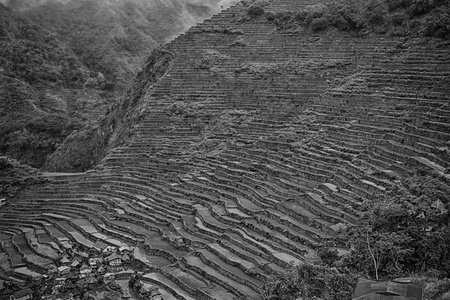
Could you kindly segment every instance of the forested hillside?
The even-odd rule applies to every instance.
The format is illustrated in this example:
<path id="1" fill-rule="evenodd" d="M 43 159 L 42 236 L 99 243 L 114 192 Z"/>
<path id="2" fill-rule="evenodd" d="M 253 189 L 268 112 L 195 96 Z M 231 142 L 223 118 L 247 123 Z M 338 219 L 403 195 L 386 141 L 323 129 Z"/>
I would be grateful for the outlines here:
<path id="1" fill-rule="evenodd" d="M 384 34 L 391 36 L 418 37 L 432 37 L 450 39 L 450 27 L 449 2 L 445 0 L 374 0 L 370 1 L 340 0 L 317 5 L 313 8 L 305 9 L 301 11 L 291 11 L 287 10 L 278 12 L 264 11 L 264 1 L 253 7 L 250 13 L 263 15 L 277 26 L 277 30 L 288 33 L 302 32 L 304 30 L 310 30 L 317 32 L 333 28 L 342 31 L 352 32 L 362 35 L 371 33 Z"/>
<path id="2" fill-rule="evenodd" d="M 152 50 L 161 44 L 167 42 L 191 26 L 212 15 L 218 8 L 218 1 L 167 0 L 163 1 L 157 0 L 148 1 L 140 0 L 118 1 L 113 0 L 101 1 L 88 0 L 72 1 L 61 1 L 57 0 L 39 1 L 9 0 L 8 5 L 43 27 L 54 32 L 56 36 L 66 42 L 83 63 L 91 70 L 102 72 L 107 79 L 124 89 L 150 54 Z"/>
<path id="3" fill-rule="evenodd" d="M 84 67 L 72 49 L 58 38 L 55 33 L 42 27 L 28 18 L 23 16 L 0 4 L 0 26 L 1 46 L 0 64 L 3 73 L 2 75 L 20 80 L 30 85 L 41 84 L 59 86 L 81 86 L 89 75 L 88 69 Z"/>
<path id="4" fill-rule="evenodd" d="M 45 29 L 28 19 L 17 14 L 0 4 L 0 64 L 1 68 L 0 81 L 0 152 L 21 160 L 23 162 L 37 166 L 42 165 L 48 155 L 53 152 L 71 131 L 82 126 L 82 118 L 70 114 L 66 102 L 62 98 L 45 96 L 44 87 L 54 90 L 81 88 L 90 75 L 90 70 L 86 68 L 73 51 L 52 32 Z"/>
<path id="5" fill-rule="evenodd" d="M 129 83 L 153 49 L 169 40 L 197 22 L 211 15 L 220 8 L 219 1 L 204 2 L 208 5 L 199 4 L 195 1 L 172 0 L 168 1 L 95 1 L 91 0 L 73 1 L 21 1 L 1 1 L 8 6 L 0 4 L 0 65 L 2 109 L 0 113 L 0 153 L 8 155 L 35 167 L 41 167 L 49 157 L 71 133 L 78 137 L 85 135 L 84 131 L 91 130 L 106 111 L 125 91 Z M 86 170 L 96 161 L 88 157 L 85 161 L 75 160 L 67 165 L 67 170 Z"/>

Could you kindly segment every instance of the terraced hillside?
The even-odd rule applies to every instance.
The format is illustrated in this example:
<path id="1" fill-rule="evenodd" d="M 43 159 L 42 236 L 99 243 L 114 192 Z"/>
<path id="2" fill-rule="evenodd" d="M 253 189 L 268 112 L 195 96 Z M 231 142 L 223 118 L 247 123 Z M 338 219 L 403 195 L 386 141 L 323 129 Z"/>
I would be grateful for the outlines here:
<path id="1" fill-rule="evenodd" d="M 404 181 L 419 170 L 429 172 L 443 185 L 449 186 L 450 94 L 450 49 L 437 40 L 408 39 L 381 35 L 356 36 L 333 30 L 312 34 L 284 33 L 276 30 L 275 25 L 263 18 L 241 20 L 247 4 L 240 3 L 193 28 L 170 43 L 154 51 L 126 101 L 134 101 L 136 113 L 114 133 L 121 138 L 121 146 L 111 149 L 97 168 L 83 174 L 48 174 L 54 182 L 27 190 L 0 209 L 1 250 L 9 258 L 1 270 L 3 275 L 14 276 L 26 266 L 31 274 L 44 273 L 60 264 L 53 257 L 68 248 L 87 251 L 100 241 L 107 245 L 134 247 L 134 257 L 147 266 L 141 281 L 159 288 L 163 294 L 182 299 L 229 299 L 238 298 L 261 299 L 260 290 L 270 274 L 309 260 L 318 245 L 325 243 L 339 228 L 355 224 L 360 216 L 362 204 L 404 186 Z M 265 11 L 296 10 L 322 1 L 310 0 L 272 0 Z M 29 247 L 30 239 L 36 236 L 35 247 Z"/>

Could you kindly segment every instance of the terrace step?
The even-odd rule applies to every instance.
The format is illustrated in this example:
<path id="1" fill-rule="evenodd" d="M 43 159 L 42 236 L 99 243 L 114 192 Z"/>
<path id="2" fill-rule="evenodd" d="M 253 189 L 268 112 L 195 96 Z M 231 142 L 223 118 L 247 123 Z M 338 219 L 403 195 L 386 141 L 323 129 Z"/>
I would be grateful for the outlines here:
<path id="1" fill-rule="evenodd" d="M 245 298 L 256 299 L 262 299 L 260 294 L 256 292 L 250 288 L 227 277 L 223 275 L 217 271 L 213 268 L 203 263 L 203 261 L 198 256 L 190 255 L 185 258 L 184 262 L 188 268 L 193 270 L 209 280 L 213 282 L 223 286 L 228 290 L 229 290 L 237 296 Z"/>

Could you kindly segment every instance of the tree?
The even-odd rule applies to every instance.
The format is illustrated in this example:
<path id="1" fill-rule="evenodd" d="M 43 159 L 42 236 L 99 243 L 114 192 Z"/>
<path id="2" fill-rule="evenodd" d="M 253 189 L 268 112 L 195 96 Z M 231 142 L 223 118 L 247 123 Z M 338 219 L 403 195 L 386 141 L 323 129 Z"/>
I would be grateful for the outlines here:
<path id="1" fill-rule="evenodd" d="M 436 179 L 430 174 L 421 171 L 407 180 L 402 188 L 391 192 L 367 205 L 365 214 L 358 225 L 348 229 L 340 235 L 341 242 L 347 242 L 352 251 L 340 262 L 345 266 L 366 276 L 376 278 L 405 276 L 415 273 L 421 273 L 434 270 L 443 276 L 450 274 L 450 222 L 449 213 L 450 203 L 448 197 L 450 187 Z"/>
<path id="2" fill-rule="evenodd" d="M 409 217 L 408 212 L 398 205 L 383 203 L 383 205 L 372 207 L 366 214 L 360 224 L 347 230 L 340 238 L 347 241 L 352 250 L 348 256 L 344 259 L 347 266 L 358 271 L 369 277 L 373 277 L 378 280 L 381 277 L 389 276 L 393 277 L 405 275 L 409 259 L 414 251 L 411 248 L 412 237 L 403 230 L 399 230 L 401 226 L 398 221 L 405 220 Z"/>
<path id="3" fill-rule="evenodd" d="M 266 1 L 264 0 L 257 0 L 259 1 L 254 1 L 247 9 L 246 11 L 247 15 L 251 18 L 256 18 L 262 15 L 264 15 L 265 11 L 264 7 L 268 6 L 270 4 Z"/>
<path id="4" fill-rule="evenodd" d="M 407 255 L 411 254 L 412 250 L 404 247 L 410 242 L 410 238 L 401 235 L 397 233 L 376 233 L 370 232 L 368 227 L 365 238 L 366 241 L 367 251 L 373 263 L 373 267 L 375 272 L 375 278 L 379 280 L 379 270 L 383 267 L 387 269 L 393 268 L 395 273 L 403 271 L 400 265 L 402 261 Z"/>
<path id="5" fill-rule="evenodd" d="M 330 25 L 330 23 L 326 17 L 321 17 L 314 19 L 311 23 L 311 27 L 313 31 L 319 31 L 326 30 Z"/>

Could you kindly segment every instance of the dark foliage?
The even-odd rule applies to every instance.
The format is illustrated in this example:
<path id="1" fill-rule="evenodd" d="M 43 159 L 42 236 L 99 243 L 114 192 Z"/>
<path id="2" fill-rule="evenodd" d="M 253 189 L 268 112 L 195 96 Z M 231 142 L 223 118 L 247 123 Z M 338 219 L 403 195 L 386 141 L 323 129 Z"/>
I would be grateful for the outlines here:
<path id="1" fill-rule="evenodd" d="M 342 300 L 351 299 L 356 281 L 356 278 L 350 274 L 346 274 L 339 271 L 335 268 L 331 268 L 327 267 L 308 264 L 304 264 L 290 268 L 284 272 L 276 274 L 270 277 L 262 292 L 264 299 L 271 300 L 294 300 L 299 298 L 306 299 L 314 299 L 316 298 L 334 300 Z"/>
<path id="2" fill-rule="evenodd" d="M 0 177 L 0 197 L 2 196 L 13 197 L 19 190 L 24 188 L 29 185 L 34 184 L 46 182 L 46 179 L 40 176 L 39 172 L 35 169 L 29 166 L 21 164 L 15 160 L 5 157 L 0 157 L 0 174 L 3 174 Z"/>
<path id="3" fill-rule="evenodd" d="M 27 84 L 46 84 L 64 86 L 68 87 L 81 86 L 87 77 L 88 73 L 87 69 L 78 61 L 78 59 L 71 49 L 57 38 L 54 34 L 26 18 L 2 6 L 0 9 L 0 64 L 3 70 L 3 75 L 25 81 Z"/>
<path id="4" fill-rule="evenodd" d="M 75 89 L 88 88 L 95 89 L 114 90 L 114 85 L 106 81 L 102 74 L 89 71 L 66 43 L 60 40 L 56 34 L 40 25 L 21 13 L 13 11 L 2 5 L 0 11 L 0 153 L 17 159 L 34 167 L 41 167 L 49 155 L 54 152 L 70 133 L 88 122 L 85 116 L 90 114 L 81 104 L 68 96 L 65 92 L 66 88 Z M 100 107 L 105 104 L 100 101 L 96 105 Z M 47 91 L 54 92 L 49 97 Z"/>
<path id="5" fill-rule="evenodd" d="M 425 283 L 425 294 L 428 299 L 447 299 L 443 296 L 448 294 L 449 282 L 450 266 L 450 186 L 440 180 L 439 175 L 431 171 L 418 170 L 416 174 L 405 180 L 392 191 L 375 201 L 366 204 L 365 213 L 359 224 L 344 230 L 337 238 L 340 244 L 346 244 L 351 251 L 347 254 L 339 256 L 337 250 L 324 247 L 318 249 L 317 255 L 326 267 L 313 267 L 308 265 L 289 269 L 282 273 L 272 277 L 264 288 L 265 299 L 312 299 L 316 298 L 329 299 L 350 299 L 355 278 L 360 277 L 384 279 L 417 276 Z M 331 279 L 334 283 L 326 283 Z M 327 275 L 322 275 L 325 269 Z"/>
<path id="6" fill-rule="evenodd" d="M 342 239 L 355 249 L 344 260 L 344 264 L 348 267 L 367 276 L 375 277 L 377 272 L 380 277 L 391 277 L 406 276 L 412 274 L 424 274 L 431 272 L 439 276 L 450 276 L 450 212 L 449 186 L 441 182 L 434 176 L 422 170 L 405 182 L 405 186 L 370 205 L 360 225 L 345 232 Z M 378 264 L 375 268 L 371 251 L 379 256 L 377 258 Z"/>
<path id="7" fill-rule="evenodd" d="M 85 171 L 93 167 L 98 161 L 101 154 L 99 150 L 103 148 L 108 143 L 107 138 L 99 133 L 98 127 L 91 128 L 85 128 L 72 132 L 58 149 L 50 155 L 46 163 L 42 168 L 46 170 L 58 171 L 75 172 Z"/>
<path id="8" fill-rule="evenodd" d="M 264 14 L 265 12 L 264 8 L 260 5 L 256 4 L 255 5 L 251 5 L 247 10 L 247 16 L 248 14 L 251 18 L 255 18 L 260 16 Z"/>
<path id="9" fill-rule="evenodd" d="M 40 167 L 44 162 L 47 156 L 53 152 L 65 138 L 69 134 L 75 129 L 80 128 L 81 125 L 79 120 L 74 118 L 69 118 L 64 111 L 53 110 L 45 111 L 44 109 L 46 105 L 36 96 L 36 90 L 24 82 L 19 80 L 7 77 L 3 79 L 0 85 L 0 153 L 4 154 L 36 167 Z"/>
<path id="10" fill-rule="evenodd" d="M 29 119 L 20 127 L 14 127 L 10 126 L 2 131 L 1 145 L 0 152 L 13 156 L 22 161 L 39 168 L 45 161 L 46 157 L 56 150 L 70 132 L 79 127 L 79 123 L 74 123 L 68 118 L 64 116 L 56 114 L 49 114 Z"/>
<path id="11" fill-rule="evenodd" d="M 324 264 L 331 267 L 335 265 L 336 262 L 340 259 L 338 251 L 335 249 L 332 250 L 326 247 L 323 247 L 319 249 L 317 253 L 318 256 Z"/>
<path id="12" fill-rule="evenodd" d="M 309 8 L 299 12 L 294 12 L 290 11 L 273 13 L 268 11 L 265 14 L 268 21 L 274 23 L 279 31 L 298 31 L 308 29 L 315 31 L 320 31 L 325 30 L 331 26 L 343 31 L 361 33 L 373 32 L 404 36 L 423 36 L 441 38 L 447 39 L 450 38 L 450 2 L 442 0 L 368 0 L 364 1 L 348 0 L 341 0 L 328 3 L 325 9 L 313 9 Z M 318 7 L 321 5 L 314 5 Z"/>
<path id="13" fill-rule="evenodd" d="M 327 18 L 323 17 L 322 17 L 314 19 L 311 23 L 311 29 L 314 31 L 321 31 L 326 29 L 330 26 L 330 22 Z"/>
<path id="14" fill-rule="evenodd" d="M 175 1 L 177 5 L 169 6 L 157 1 L 115 1 L 113 5 L 108 1 L 83 0 L 63 2 L 49 2 L 24 12 L 27 17 L 42 26 L 54 32 L 58 38 L 66 42 L 78 57 L 82 63 L 96 74 L 100 72 L 104 75 L 107 81 L 113 83 L 120 88 L 125 89 L 152 51 L 161 44 L 185 30 L 196 19 L 200 20 L 213 14 L 211 7 Z"/>

